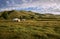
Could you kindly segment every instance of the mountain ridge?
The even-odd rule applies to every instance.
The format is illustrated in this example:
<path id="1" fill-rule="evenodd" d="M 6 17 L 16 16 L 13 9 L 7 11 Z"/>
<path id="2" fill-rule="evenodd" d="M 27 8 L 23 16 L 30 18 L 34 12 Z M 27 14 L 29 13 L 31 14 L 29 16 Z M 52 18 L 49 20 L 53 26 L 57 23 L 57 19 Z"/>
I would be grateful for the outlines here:
<path id="1" fill-rule="evenodd" d="M 26 11 L 22 10 L 21 11 L 13 10 L 12 11 L 8 11 L 0 12 L 0 19 L 1 17 L 5 19 L 5 18 L 8 19 L 18 18 L 25 19 L 31 19 L 32 21 L 32 19 L 36 20 L 40 19 L 44 20 L 42 19 L 52 19 L 50 20 L 55 19 L 57 20 L 58 18 L 60 21 L 60 15 L 56 15 L 47 13 L 48 14 L 42 14 L 30 11 Z"/>

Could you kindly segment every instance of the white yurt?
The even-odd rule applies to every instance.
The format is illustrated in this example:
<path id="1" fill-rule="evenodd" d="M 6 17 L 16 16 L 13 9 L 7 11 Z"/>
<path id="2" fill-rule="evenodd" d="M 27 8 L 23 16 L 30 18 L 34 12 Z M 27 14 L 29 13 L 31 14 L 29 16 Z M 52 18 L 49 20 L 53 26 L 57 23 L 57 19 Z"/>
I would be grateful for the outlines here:
<path id="1" fill-rule="evenodd" d="M 13 21 L 16 22 L 20 22 L 20 19 L 18 18 L 14 18 Z"/>

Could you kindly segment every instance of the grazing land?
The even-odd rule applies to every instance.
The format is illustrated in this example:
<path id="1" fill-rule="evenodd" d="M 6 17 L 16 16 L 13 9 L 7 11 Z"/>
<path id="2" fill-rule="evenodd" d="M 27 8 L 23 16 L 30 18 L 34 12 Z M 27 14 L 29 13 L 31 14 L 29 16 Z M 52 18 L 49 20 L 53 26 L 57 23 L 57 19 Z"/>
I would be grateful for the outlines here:
<path id="1" fill-rule="evenodd" d="M 14 14 L 12 15 L 12 13 L 8 15 L 6 14 L 2 14 L 0 18 L 0 39 L 60 39 L 60 20 L 59 17 L 55 17 L 55 15 L 52 15 L 52 16 L 54 16 L 54 17 L 51 17 L 50 19 L 48 17 L 45 17 L 45 15 L 44 15 L 44 18 L 43 15 L 41 16 L 41 14 L 40 15 L 38 14 L 38 15 L 35 15 L 35 13 L 32 15 L 32 14 L 30 14 L 29 15 L 27 14 L 26 15 L 24 14 L 24 15 L 22 13 L 20 13 L 21 15 L 16 18 L 20 18 L 21 19 L 25 18 L 26 20 L 25 21 L 16 22 L 12 21 L 12 18 L 14 18 L 15 16 Z M 8 13 L 13 12 L 13 11 L 11 11 Z M 16 13 L 16 11 L 14 11 L 14 13 Z M 33 13 L 29 11 L 30 13 Z M 30 15 L 32 16 L 31 18 Z M 11 15 L 13 16 L 11 17 Z M 21 18 L 20 16 L 22 16 Z M 38 18 L 41 17 L 41 18 Z M 51 20 L 54 19 L 54 20 Z M 6 13 L 4 12 L 4 13 Z M 53 18 L 51 19 L 51 18 Z M 38 19 L 40 19 L 38 20 Z M 3 12 L 2 12 L 3 13 Z M 51 15 L 51 14 L 50 14 Z M 29 17 L 28 17 L 29 16 Z M 45 20 L 44 20 L 45 19 Z"/>

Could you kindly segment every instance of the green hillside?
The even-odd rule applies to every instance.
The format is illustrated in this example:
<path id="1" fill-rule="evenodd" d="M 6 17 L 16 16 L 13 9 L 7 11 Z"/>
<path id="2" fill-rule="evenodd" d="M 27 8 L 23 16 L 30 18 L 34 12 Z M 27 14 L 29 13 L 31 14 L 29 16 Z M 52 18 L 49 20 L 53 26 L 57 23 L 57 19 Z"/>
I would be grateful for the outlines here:
<path id="1" fill-rule="evenodd" d="M 22 11 L 11 10 L 13 11 L 8 11 L 0 12 L 0 19 L 10 19 L 17 18 L 22 19 L 33 20 L 31 19 L 38 20 L 60 20 L 60 15 L 48 14 L 43 14 L 37 13 L 30 11 L 26 11 L 20 10 Z"/>
<path id="2" fill-rule="evenodd" d="M 46 14 L 41 14 L 30 11 L 21 11 L 23 10 L 19 11 L 13 10 L 12 11 L 8 11 L 0 12 L 0 39 L 60 39 L 60 15 Z M 13 18 L 26 19 L 26 21 L 14 22 L 16 21 L 11 21 Z"/>
<path id="3" fill-rule="evenodd" d="M 0 21 L 0 39 L 60 39 L 60 21 L 29 21 L 15 22 L 10 22 L 4 21 Z"/>
<path id="4" fill-rule="evenodd" d="M 32 12 L 22 11 L 17 11 L 13 10 L 11 11 L 6 11 L 2 12 L 1 17 L 5 19 L 9 19 L 16 18 L 21 18 L 21 19 L 25 18 L 26 19 L 30 19 L 36 15 Z"/>

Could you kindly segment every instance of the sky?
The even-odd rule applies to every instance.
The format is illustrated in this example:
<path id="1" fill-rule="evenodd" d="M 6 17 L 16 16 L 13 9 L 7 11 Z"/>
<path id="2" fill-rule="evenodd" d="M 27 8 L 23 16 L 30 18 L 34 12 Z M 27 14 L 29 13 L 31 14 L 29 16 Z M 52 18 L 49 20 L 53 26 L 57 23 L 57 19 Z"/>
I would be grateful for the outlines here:
<path id="1" fill-rule="evenodd" d="M 0 11 L 13 10 L 24 10 L 36 12 L 41 13 L 49 13 L 56 14 L 60 14 L 60 0 L 0 0 Z"/>

